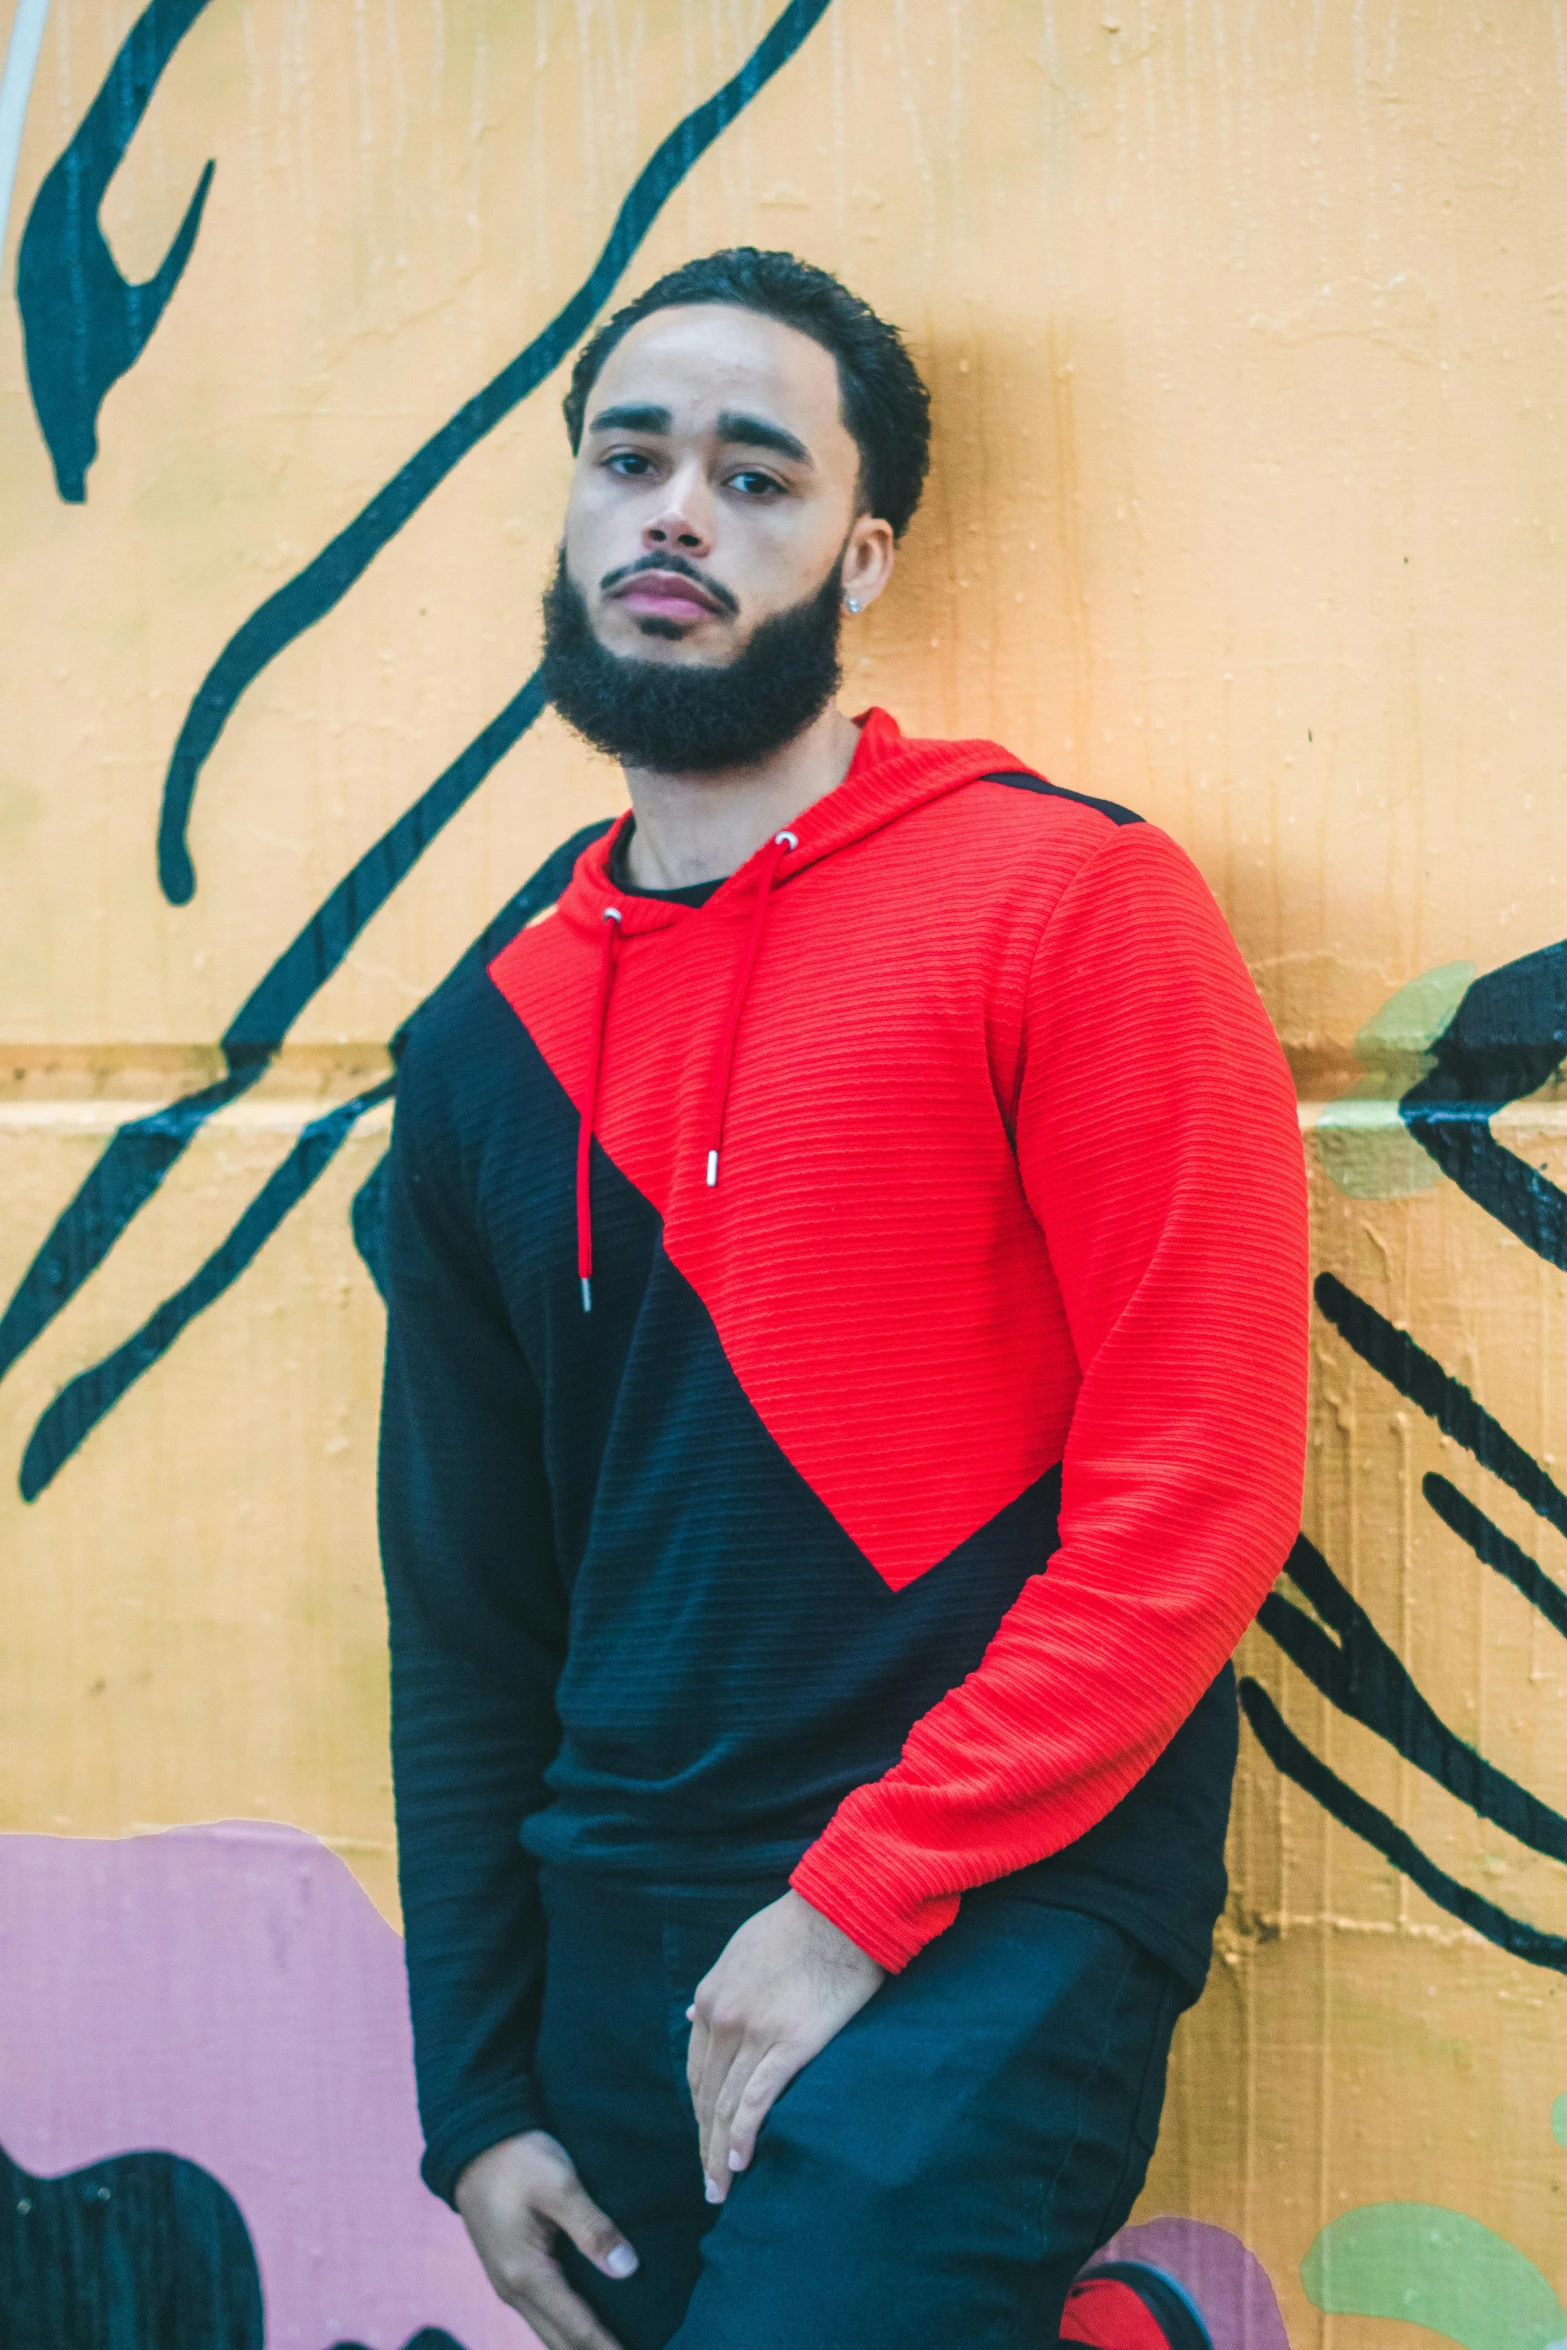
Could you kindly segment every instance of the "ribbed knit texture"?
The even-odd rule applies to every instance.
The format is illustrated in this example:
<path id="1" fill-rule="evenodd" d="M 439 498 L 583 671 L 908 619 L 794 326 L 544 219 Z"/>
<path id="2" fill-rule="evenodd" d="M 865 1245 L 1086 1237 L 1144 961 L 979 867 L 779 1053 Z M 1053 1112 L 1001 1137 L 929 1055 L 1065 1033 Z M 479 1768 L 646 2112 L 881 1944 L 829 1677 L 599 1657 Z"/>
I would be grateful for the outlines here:
<path id="1" fill-rule="evenodd" d="M 586 851 L 562 905 L 416 1021 L 400 1084 L 387 1233 L 391 1332 L 382 1474 L 400 1838 L 428 2177 L 444 2193 L 501 2108 L 524 2114 L 538 1954 L 535 1859 L 680 1883 L 792 1868 L 795 1886 L 885 1966 L 898 1969 L 951 1920 L 963 1889 L 1013 1872 L 1020 1892 L 1113 1918 L 1199 1983 L 1218 1902 L 1235 1724 L 1226 1661 L 1297 1531 L 1305 1383 L 1305 1182 L 1291 1084 L 1254 987 L 1200 876 L 1170 839 L 1119 810 L 1051 791 L 995 744 L 911 744 L 877 713 L 847 782 L 794 826 L 735 1043 L 718 1186 L 705 1183 L 715 1052 L 755 912 L 755 861 L 695 908 L 616 891 L 607 838 Z M 608 905 L 622 915 L 593 1116 L 593 1313 L 580 1311 L 573 1169 Z"/>

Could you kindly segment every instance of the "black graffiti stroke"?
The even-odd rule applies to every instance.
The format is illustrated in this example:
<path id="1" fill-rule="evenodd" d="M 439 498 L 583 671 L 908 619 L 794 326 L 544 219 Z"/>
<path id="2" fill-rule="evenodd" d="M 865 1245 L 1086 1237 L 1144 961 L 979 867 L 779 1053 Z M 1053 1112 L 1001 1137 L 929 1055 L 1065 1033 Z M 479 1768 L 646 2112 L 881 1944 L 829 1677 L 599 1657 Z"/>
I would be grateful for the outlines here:
<path id="1" fill-rule="evenodd" d="M 0 1321 L 0 1379 L 52 1321 L 109 1253 L 206 1121 L 256 1081 L 307 1004 L 429 844 L 544 707 L 538 673 L 353 868 L 252 992 L 221 1040 L 227 1073 L 212 1086 L 120 1130 L 37 1252 Z M 582 306 L 589 292 L 601 303 L 679 181 L 723 128 L 800 46 L 829 0 L 792 0 L 739 73 L 670 135 L 621 208 L 610 240 L 590 280 L 498 383 L 517 377 L 515 372 L 554 337 L 570 342 L 592 314 Z M 315 612 L 297 620 L 295 635 L 332 607 L 384 541 L 384 533 Z M 344 536 L 358 531 L 381 506 L 377 499 Z M 53 1475 L 59 1464 L 50 1448 L 37 1464 Z M 438 473 L 425 481 L 416 505 L 438 485 Z M 451 423 L 472 422 L 473 401 Z M 293 585 L 299 586 L 326 558 L 319 558 Z M 462 450 L 448 451 L 447 472 Z"/>
<path id="2" fill-rule="evenodd" d="M 262 2350 L 265 2330 L 261 2280 L 249 2230 L 234 2197 L 204 2166 L 169 2152 L 149 2150 L 119 2154 L 57 2177 L 37 2176 L 19 2166 L 0 2147 L 0 2336 L 9 2350 L 54 2350 L 156 2342 L 161 2350 Z"/>
<path id="3" fill-rule="evenodd" d="M 255 1083 L 310 1000 L 434 838 L 537 716 L 544 701 L 537 671 L 505 708 L 359 861 L 265 975 L 221 1038 L 226 1074 L 213 1085 L 121 1129 L 48 1234 L 0 1319 L 0 1379 L 34 1342 L 105 1259 L 206 1121 Z M 511 404 L 525 396 L 524 372 L 558 342 L 563 352 L 605 298 L 669 197 L 708 146 L 804 42 L 829 0 L 791 0 L 741 70 L 665 140 L 621 207 L 610 240 L 585 285 L 511 367 L 467 405 L 293 584 L 297 590 L 317 578 L 303 604 L 275 615 L 295 636 L 331 609 L 396 528 L 399 496 L 407 519 L 463 454 L 462 432 L 478 438 L 504 411 L 483 418 L 501 386 L 510 384 Z M 63 1411 L 53 1438 L 39 1450 L 43 1422 L 28 1449 L 40 1492 L 81 1437 L 59 1452 L 58 1441 L 73 1423 Z M 235 689 L 208 742 L 215 741 L 233 701 L 273 655 L 265 652 Z M 338 577 L 321 572 L 335 548 L 351 566 Z M 258 622 L 279 603 L 276 597 L 252 619 Z"/>
<path id="4" fill-rule="evenodd" d="M 1537 1851 L 1567 1861 L 1567 1820 L 1493 1766 L 1447 1728 L 1318 1551 L 1302 1535 L 1286 1569 L 1337 1641 L 1276 1591 L 1264 1602 L 1258 1622 L 1338 1710 L 1366 1726 L 1468 1807 Z M 1315 1282 L 1316 1303 L 1357 1354 L 1547 1521 L 1567 1533 L 1567 1494 L 1466 1388 L 1404 1332 L 1329 1273 Z M 1245 1715 L 1274 1764 L 1419 1886 L 1436 1903 L 1520 1960 L 1567 1973 L 1567 1941 L 1539 1931 L 1456 1882 L 1377 1808 L 1348 1787 L 1290 1731 L 1259 1683 L 1247 1679 L 1240 1688 Z M 1433 1511 L 1490 1567 L 1511 1582 L 1554 1628 L 1567 1636 L 1567 1596 L 1526 1553 L 1443 1476 L 1425 1476 L 1422 1491 Z"/>
<path id="5" fill-rule="evenodd" d="M 8 2350 L 183 2350 L 263 2350 L 265 2319 L 260 2272 L 249 2229 L 235 2198 L 204 2165 L 162 2149 L 126 2152 L 54 2177 L 30 2173 L 0 2148 L 0 2339 Z M 424 2326 L 405 2343 L 404 2350 L 463 2350 L 456 2338 L 440 2326 Z M 339 2339 L 331 2350 L 366 2350 L 362 2343 Z"/>
<path id="6" fill-rule="evenodd" d="M 188 846 L 189 817 L 201 772 L 240 698 L 260 674 L 296 639 L 326 616 L 466 455 L 551 373 L 585 331 L 626 268 L 661 209 L 702 155 L 797 52 L 831 0 L 791 0 L 735 76 L 679 124 L 659 146 L 626 196 L 600 255 L 582 284 L 539 335 L 437 431 L 308 565 L 266 600 L 230 638 L 195 694 L 173 751 L 164 788 L 158 835 L 158 871 L 166 897 L 175 905 L 189 902 L 197 884 Z"/>
<path id="7" fill-rule="evenodd" d="M 1441 1520 L 1473 1550 L 1481 1561 L 1509 1581 L 1560 1634 L 1567 1638 L 1567 1595 L 1517 1543 L 1443 1477 L 1432 1471 L 1422 1479 L 1423 1496 Z"/>
<path id="8" fill-rule="evenodd" d="M 36 1340 L 108 1254 L 207 1120 L 255 1084 L 275 1056 L 287 1033 L 409 871 L 545 706 L 537 671 L 499 714 L 363 855 L 264 975 L 222 1035 L 225 1076 L 201 1091 L 122 1127 L 102 1154 L 31 1262 L 0 1321 L 0 1379 Z"/>
<path id="9" fill-rule="evenodd" d="M 1541 1517 L 1567 1534 L 1567 1496 L 1545 1470 L 1479 1403 L 1471 1391 L 1445 1370 L 1411 1338 L 1330 1273 L 1323 1272 L 1313 1285 L 1317 1306 L 1363 1360 L 1517 1494 Z"/>
<path id="10" fill-rule="evenodd" d="M 151 0 L 126 37 L 76 133 L 40 185 L 19 243 L 16 286 L 32 400 L 62 500 L 79 504 L 86 499 L 86 475 L 98 452 L 97 418 L 109 390 L 141 357 L 186 267 L 197 238 L 215 167 L 207 161 L 166 257 L 149 279 L 133 284 L 119 270 L 100 226 L 100 207 L 171 57 L 210 0 Z"/>
<path id="11" fill-rule="evenodd" d="M 1307 1749 L 1286 1724 L 1271 1699 L 1256 1680 L 1247 1677 L 1240 1682 L 1240 1702 L 1249 1723 L 1271 1761 L 1331 1815 L 1379 1853 L 1440 1907 L 1494 1944 L 1527 1963 L 1567 1974 L 1567 1940 L 1540 1931 L 1497 1907 L 1444 1872 L 1386 1814 L 1357 1793 Z"/>
<path id="12" fill-rule="evenodd" d="M 1462 1190 L 1545 1261 L 1567 1271 L 1567 1196 L 1542 1173 L 1496 1140 L 1488 1123 L 1498 1110 L 1535 1092 L 1551 1078 L 1567 1055 L 1567 942 L 1558 942 L 1475 979 L 1430 1054 L 1432 1066 L 1403 1097 L 1399 1112 L 1410 1134 Z"/>
<path id="13" fill-rule="evenodd" d="M 1516 959 L 1472 983 L 1399 1109 L 1408 1132 L 1461 1190 L 1546 1262 L 1567 1270 L 1567 1194 L 1491 1134 L 1495 1112 L 1546 1085 L 1567 1056 L 1567 941 Z M 1472 1808 L 1536 1849 L 1554 1852 L 1557 1816 L 1451 1736 L 1381 1641 L 1310 1545 L 1301 1545 L 1289 1570 L 1341 1638 L 1336 1645 L 1276 1593 L 1263 1605 L 1262 1624 L 1332 1702 L 1382 1736 Z M 1329 1273 L 1315 1283 L 1316 1303 L 1357 1353 L 1556 1530 L 1567 1534 L 1567 1496 L 1539 1463 L 1424 1349 Z M 1301 1745 L 1254 1681 L 1241 1690 L 1248 1718 L 1272 1760 L 1446 1909 L 1522 1960 L 1567 1972 L 1567 1943 L 1535 1930 L 1460 1885 Z M 1428 1506 L 1491 1569 L 1505 1577 L 1557 1632 L 1567 1635 L 1567 1595 L 1530 1556 L 1445 1478 L 1432 1472 L 1421 1483 Z M 1301 1582 L 1302 1561 L 1316 1588 Z"/>
<path id="14" fill-rule="evenodd" d="M 1282 1650 L 1335 1707 L 1385 1740 L 1395 1751 L 1481 1817 L 1494 1822 L 1520 1842 L 1558 1861 L 1567 1861 L 1567 1820 L 1485 1759 L 1443 1723 L 1367 1615 L 1304 1534 L 1295 1544 L 1285 1571 L 1322 1620 L 1320 1624 L 1275 1591 L 1264 1601 L 1258 1620 Z"/>
<path id="15" fill-rule="evenodd" d="M 24 1453 L 19 1482 L 23 1500 L 34 1501 L 95 1426 L 137 1380 L 161 1358 L 192 1319 L 218 1300 L 237 1280 L 266 1241 L 327 1168 L 359 1118 L 393 1091 L 389 1078 L 307 1124 L 286 1156 L 242 1214 L 226 1238 L 190 1279 L 162 1303 L 137 1332 L 103 1359 L 68 1382 L 42 1414 Z"/>
<path id="16" fill-rule="evenodd" d="M 306 1125 L 288 1154 L 224 1239 L 184 1285 L 162 1304 L 128 1340 L 68 1383 L 43 1412 L 24 1453 L 19 1483 L 24 1500 L 35 1501 L 103 1418 L 174 1343 L 190 1322 L 231 1288 L 269 1238 L 324 1173 L 361 1116 L 395 1090 L 395 1075 Z M 559 847 L 512 898 L 460 960 L 456 971 L 490 960 L 516 931 L 558 899 L 583 848 L 607 830 L 607 821 L 588 826 Z M 368 1258 L 365 1196 L 375 1181 L 374 1175 L 356 1199 L 353 1219 L 356 1242 Z M 395 1054 L 407 1029 L 392 1040 Z"/>

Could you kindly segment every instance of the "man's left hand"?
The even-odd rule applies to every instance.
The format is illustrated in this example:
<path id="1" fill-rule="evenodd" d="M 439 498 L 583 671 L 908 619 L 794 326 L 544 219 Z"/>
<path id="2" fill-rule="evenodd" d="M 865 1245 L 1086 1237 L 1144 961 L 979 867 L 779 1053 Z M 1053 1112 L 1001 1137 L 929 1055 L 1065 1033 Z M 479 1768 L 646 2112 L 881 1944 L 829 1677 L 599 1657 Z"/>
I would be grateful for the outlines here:
<path id="1" fill-rule="evenodd" d="M 825 2047 L 883 1983 L 886 1972 L 837 1927 L 792 1889 L 742 1924 L 696 1990 L 688 2069 L 710 2202 L 723 2202 L 734 2174 L 748 2167 L 762 2120 L 788 2082 Z"/>

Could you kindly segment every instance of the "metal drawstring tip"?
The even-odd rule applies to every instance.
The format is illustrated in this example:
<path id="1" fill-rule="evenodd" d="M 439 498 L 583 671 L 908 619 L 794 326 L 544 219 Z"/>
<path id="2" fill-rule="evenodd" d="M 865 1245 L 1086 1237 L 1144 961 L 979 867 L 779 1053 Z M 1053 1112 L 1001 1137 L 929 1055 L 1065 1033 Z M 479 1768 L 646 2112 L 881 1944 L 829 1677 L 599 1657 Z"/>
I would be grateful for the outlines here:
<path id="1" fill-rule="evenodd" d="M 582 1308 L 585 1315 L 592 1312 L 592 1297 L 591 1278 L 581 1275 L 580 1280 Z"/>
<path id="2" fill-rule="evenodd" d="M 716 1187 L 718 1177 L 719 1151 L 715 1148 L 709 1151 L 707 1158 L 706 1183 L 708 1187 Z"/>

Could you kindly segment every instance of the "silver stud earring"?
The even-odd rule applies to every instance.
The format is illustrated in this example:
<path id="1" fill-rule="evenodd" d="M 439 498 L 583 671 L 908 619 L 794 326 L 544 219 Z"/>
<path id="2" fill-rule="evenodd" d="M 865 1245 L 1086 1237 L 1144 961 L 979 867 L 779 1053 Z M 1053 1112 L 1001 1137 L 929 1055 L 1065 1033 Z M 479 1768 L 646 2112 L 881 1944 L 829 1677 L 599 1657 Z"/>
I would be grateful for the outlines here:
<path id="1" fill-rule="evenodd" d="M 860 598 L 853 596 L 845 598 L 847 611 L 852 615 L 858 616 L 862 609 L 862 604 Z"/>

